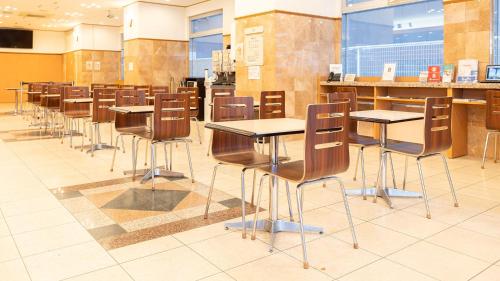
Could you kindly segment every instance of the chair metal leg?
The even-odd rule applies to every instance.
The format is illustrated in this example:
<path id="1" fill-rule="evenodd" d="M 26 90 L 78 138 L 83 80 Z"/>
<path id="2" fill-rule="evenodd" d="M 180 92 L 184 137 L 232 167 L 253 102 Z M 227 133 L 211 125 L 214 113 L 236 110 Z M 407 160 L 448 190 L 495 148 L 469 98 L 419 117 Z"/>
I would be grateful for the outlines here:
<path id="1" fill-rule="evenodd" d="M 195 181 L 194 174 L 193 170 L 191 157 L 189 145 L 189 142 L 185 141 L 186 147 L 188 159 L 190 171 L 192 183 L 196 182 Z"/>
<path id="2" fill-rule="evenodd" d="M 393 185 L 393 188 L 397 188 L 395 175 L 393 161 L 392 157 L 392 153 L 389 153 L 388 155 L 389 157 L 391 169 Z"/>
<path id="3" fill-rule="evenodd" d="M 288 181 L 285 181 L 287 197 L 289 212 L 289 218 L 291 222 L 294 222 L 293 211 L 291 200 L 291 196 L 290 192 L 289 183 Z"/>
<path id="4" fill-rule="evenodd" d="M 402 186 L 403 190 L 406 190 L 407 173 L 408 167 L 408 158 L 406 155 L 405 160 L 405 165 L 404 174 Z"/>
<path id="5" fill-rule="evenodd" d="M 358 249 L 359 248 L 358 244 L 355 230 L 351 214 L 349 205 L 346 194 L 345 187 L 342 181 L 343 180 L 341 180 L 337 178 L 336 180 L 339 182 L 340 187 L 343 198 L 345 208 L 347 216 L 350 226 L 353 241 L 353 245 L 354 249 Z"/>
<path id="6" fill-rule="evenodd" d="M 61 144 L 65 143 L 64 142 L 64 138 L 66 130 L 66 118 L 63 114 L 63 133 L 61 135 Z"/>
<path id="7" fill-rule="evenodd" d="M 125 136 L 121 135 L 122 150 L 122 153 L 125 154 L 125 150 L 124 137 Z"/>
<path id="8" fill-rule="evenodd" d="M 486 138 L 483 154 L 482 163 L 481 168 L 484 169 L 485 162 L 486 158 L 486 156 L 489 140 L 491 133 L 492 132 L 488 132 Z"/>
<path id="9" fill-rule="evenodd" d="M 298 211 L 300 227 L 300 233 L 302 245 L 303 255 L 303 265 L 304 269 L 308 269 L 309 265 L 307 255 L 306 243 L 304 231 L 303 216 L 302 202 L 301 198 L 303 194 L 303 189 L 299 186 L 297 187 L 296 194 Z"/>
<path id="10" fill-rule="evenodd" d="M 169 154 L 170 158 L 169 169 L 171 171 L 173 171 L 173 146 L 170 142 L 169 152 L 170 156 Z"/>
<path id="11" fill-rule="evenodd" d="M 357 179 L 358 166 L 361 155 L 362 148 L 359 148 L 358 151 L 356 163 L 355 168 L 353 179 L 355 182 Z"/>
<path id="12" fill-rule="evenodd" d="M 288 157 L 288 154 L 286 144 L 284 138 L 282 138 L 282 142 L 284 154 L 285 157 Z"/>
<path id="13" fill-rule="evenodd" d="M 139 147 L 139 144 L 142 139 L 138 138 L 135 144 L 135 152 L 133 158 L 134 156 L 133 165 L 133 174 L 132 178 L 134 182 L 135 180 L 137 168 L 137 163 Z M 134 139 L 133 140 L 134 142 Z M 147 148 L 147 145 L 146 146 Z"/>
<path id="14" fill-rule="evenodd" d="M 163 146 L 164 156 L 165 166 L 165 170 L 168 170 L 168 155 L 167 150 L 166 146 L 167 148 L 167 143 L 164 143 Z"/>
<path id="15" fill-rule="evenodd" d="M 147 142 L 146 140 L 146 144 L 145 155 L 144 166 L 147 166 L 148 153 L 148 149 L 149 147 L 147 143 Z"/>
<path id="16" fill-rule="evenodd" d="M 199 125 L 199 121 L 197 117 L 193 117 L 192 119 L 194 120 L 196 125 L 197 131 L 198 136 L 200 144 L 202 144 L 201 132 L 200 131 Z"/>
<path id="17" fill-rule="evenodd" d="M 254 197 L 256 182 L 256 169 L 253 169 L 253 175 L 252 188 L 251 201 L 250 205 L 253 207 L 255 206 L 254 203 Z"/>
<path id="18" fill-rule="evenodd" d="M 155 188 L 155 179 L 156 161 L 156 157 L 155 153 L 156 147 L 154 142 L 152 140 L 151 145 L 151 172 L 152 189 L 154 192 Z"/>
<path id="19" fill-rule="evenodd" d="M 495 138 L 494 153 L 494 163 L 497 163 L 497 156 L 498 156 L 497 152 L 498 138 L 498 134 L 495 134 Z"/>
<path id="20" fill-rule="evenodd" d="M 75 120 L 70 119 L 70 148 L 73 148 L 73 141 L 72 143 L 73 135 L 73 121 Z"/>
<path id="21" fill-rule="evenodd" d="M 426 190 L 424 180 L 422 168 L 421 164 L 421 160 L 417 158 L 417 164 L 419 172 L 419 176 L 422 192 L 423 197 L 426 209 L 426 213 L 427 213 L 426 217 L 431 220 L 431 216 L 429 204 Z"/>
<path id="22" fill-rule="evenodd" d="M 260 211 L 260 207 L 262 192 L 262 187 L 264 180 L 268 175 L 266 174 L 264 174 L 261 178 L 260 180 L 258 192 L 256 210 L 254 216 L 253 227 L 252 229 L 251 240 L 255 240 L 256 238 L 256 231 L 258 218 Z"/>
<path id="23" fill-rule="evenodd" d="M 364 148 L 360 148 L 359 153 L 358 155 L 361 157 L 359 157 L 361 160 L 361 168 L 362 180 L 363 196 L 363 200 L 367 200 L 366 191 L 366 180 L 365 169 L 365 165 L 364 160 L 365 162 L 364 155 Z"/>
<path id="24" fill-rule="evenodd" d="M 210 135 L 207 151 L 207 156 L 210 156 L 210 152 L 213 140 L 213 133 L 211 133 Z"/>
<path id="25" fill-rule="evenodd" d="M 208 217 L 208 213 L 212 195 L 214 186 L 215 179 L 218 167 L 222 164 L 219 163 L 215 165 L 213 171 L 211 182 L 208 195 L 207 197 L 207 201 L 205 210 L 204 219 L 207 219 Z"/>
<path id="26" fill-rule="evenodd" d="M 385 167 L 382 166 L 385 166 L 383 159 L 383 154 L 387 152 L 382 152 L 382 156 L 380 158 L 380 163 L 377 178 L 375 185 L 376 190 L 374 194 L 373 201 L 373 203 L 377 203 L 378 195 L 380 192 L 381 186 L 381 182 L 380 182 L 382 171 L 385 171 Z"/>
<path id="27" fill-rule="evenodd" d="M 242 211 L 241 209 L 242 215 L 242 239 L 246 239 L 246 207 L 245 202 L 246 204 L 245 197 L 245 176 L 246 168 L 243 168 L 241 172 L 241 204 Z"/>
<path id="28" fill-rule="evenodd" d="M 445 169 L 447 176 L 447 177 L 454 202 L 454 206 L 457 207 L 459 207 L 459 205 L 454 187 L 449 169 L 446 158 L 443 154 L 440 154 L 441 157 L 444 164 Z"/>
<path id="29" fill-rule="evenodd" d="M 111 167 L 110 171 L 113 172 L 114 168 L 114 165 L 116 156 L 117 146 L 115 146 L 113 150 L 113 155 L 112 160 Z M 122 135 L 117 135 L 116 138 L 116 143 L 118 143 L 118 138 Z M 83 144 L 82 142 L 82 146 L 83 148 Z M 122 138 L 123 140 L 123 135 Z"/>

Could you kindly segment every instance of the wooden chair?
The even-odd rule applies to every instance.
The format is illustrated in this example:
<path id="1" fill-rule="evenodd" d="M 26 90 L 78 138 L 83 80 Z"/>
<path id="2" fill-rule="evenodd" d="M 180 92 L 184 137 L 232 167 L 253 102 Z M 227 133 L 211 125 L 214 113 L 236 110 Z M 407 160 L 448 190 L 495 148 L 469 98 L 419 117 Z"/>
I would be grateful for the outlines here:
<path id="1" fill-rule="evenodd" d="M 364 149 L 368 147 L 379 147 L 380 145 L 379 141 L 371 137 L 364 136 L 358 134 L 357 128 L 358 122 L 354 120 L 350 120 L 349 133 L 349 144 L 357 148 L 358 152 L 354 175 L 353 179 L 356 180 L 357 172 L 360 160 L 361 160 L 361 170 L 363 189 L 363 199 L 366 200 L 366 186 Z M 357 103 L 357 96 L 355 87 L 338 87 L 346 92 L 341 92 L 327 93 L 327 103 L 333 103 L 346 100 L 349 101 L 349 108 L 350 112 L 358 110 Z M 392 157 L 390 158 L 393 178 L 393 183 L 395 187 L 395 178 Z M 353 90 L 348 88 L 353 88 Z"/>
<path id="2" fill-rule="evenodd" d="M 56 114 L 60 111 L 60 107 L 61 97 L 63 95 L 63 91 L 64 85 L 58 84 L 50 84 L 42 87 L 42 93 L 40 101 L 40 106 L 43 110 L 45 118 L 45 132 L 47 132 L 49 126 L 52 126 L 52 133 L 56 132 L 55 131 L 55 126 Z M 51 120 L 49 123 L 49 115 L 51 115 Z M 41 133 L 41 128 L 40 129 L 40 135 Z"/>
<path id="3" fill-rule="evenodd" d="M 259 115 L 259 119 L 265 119 L 284 118 L 286 117 L 285 104 L 285 91 L 262 91 L 260 96 Z M 287 148 L 283 137 L 282 140 L 284 155 L 288 158 Z M 269 138 L 265 138 L 259 141 L 262 143 L 262 151 L 264 151 L 264 144 L 269 142 Z"/>
<path id="4" fill-rule="evenodd" d="M 122 147 L 123 145 L 123 136 L 132 136 L 132 159 L 134 170 L 133 177 L 135 180 L 135 164 L 136 158 L 135 154 L 137 150 L 136 148 L 139 144 L 139 140 L 136 141 L 137 135 L 150 131 L 147 125 L 147 119 L 148 115 L 145 113 L 130 114 L 116 113 L 115 118 L 115 130 L 118 132 L 117 141 L 118 137 L 122 137 Z M 147 105 L 144 92 L 136 90 L 118 90 L 115 92 L 116 96 L 116 101 L 115 105 L 118 107 L 131 106 L 142 106 Z M 113 172 L 117 148 L 115 146 L 111 168 Z"/>
<path id="5" fill-rule="evenodd" d="M 170 93 L 169 88 L 169 86 L 151 86 L 151 96 L 154 96 L 159 93 Z"/>
<path id="6" fill-rule="evenodd" d="M 277 177 L 288 181 L 292 181 L 298 183 L 296 193 L 303 253 L 303 265 L 306 270 L 309 266 L 307 257 L 306 244 L 304 232 L 303 213 L 303 199 L 304 187 L 308 185 L 329 180 L 335 180 L 339 183 L 344 202 L 347 216 L 351 230 L 354 248 L 358 248 L 358 245 L 343 181 L 335 175 L 345 172 L 349 166 L 349 104 L 346 100 L 342 102 L 323 104 L 312 104 L 307 107 L 306 119 L 305 142 L 305 151 L 304 160 L 299 160 L 278 165 L 278 167 L 268 166 L 259 168 L 264 174 L 260 182 L 253 230 L 251 239 L 255 239 L 256 224 L 258 219 L 262 189 L 263 179 L 268 176 Z"/>
<path id="7" fill-rule="evenodd" d="M 149 105 L 153 105 L 154 104 L 154 100 L 149 100 L 148 97 L 151 97 L 151 86 L 149 85 L 137 85 L 133 87 L 135 88 L 133 89 L 143 91 L 147 100 L 147 102 Z"/>
<path id="8" fill-rule="evenodd" d="M 190 110 L 190 120 L 195 121 L 197 130 L 197 132 L 200 144 L 202 144 L 201 133 L 200 134 L 199 122 L 198 117 L 200 109 L 199 106 L 200 102 L 199 93 L 199 88 L 195 87 L 180 87 L 177 89 L 177 93 L 182 94 L 188 94 L 189 96 Z"/>
<path id="9" fill-rule="evenodd" d="M 65 132 L 67 122 L 69 125 L 70 147 L 73 147 L 73 120 L 82 120 L 83 128 L 85 128 L 85 119 L 91 118 L 90 103 L 71 103 L 63 102 L 67 99 L 81 99 L 90 97 L 88 87 L 83 87 L 71 86 L 69 87 L 64 87 L 63 94 L 64 98 L 60 101 L 60 110 L 63 116 L 63 131 L 61 141 L 63 143 Z M 82 133 L 82 139 L 81 146 L 83 149 L 85 135 L 86 134 Z"/>
<path id="10" fill-rule="evenodd" d="M 46 85 L 49 83 L 31 83 L 29 84 L 28 85 L 28 101 L 32 106 L 33 110 L 32 121 L 32 126 L 34 123 L 33 119 L 34 120 L 39 116 L 40 112 L 41 99 L 40 96 L 43 90 L 44 85 Z"/>
<path id="11" fill-rule="evenodd" d="M 155 96 L 153 120 L 153 131 L 142 131 L 136 134 L 143 139 L 148 139 L 151 143 L 151 153 L 152 189 L 155 190 L 156 153 L 156 144 L 164 144 L 164 151 L 166 145 L 179 142 L 185 142 L 192 181 L 194 184 L 194 176 L 189 148 L 190 138 L 190 113 L 189 96 L 184 94 L 157 94 Z M 136 159 L 134 163 L 138 163 Z M 165 168 L 167 169 L 167 164 Z"/>
<path id="12" fill-rule="evenodd" d="M 211 109 L 210 116 L 212 121 L 214 120 L 213 111 L 214 113 L 214 108 L 213 103 L 214 105 L 214 99 L 218 97 L 234 97 L 235 93 L 234 89 L 212 89 L 211 92 Z M 207 156 L 209 156 L 210 155 L 211 145 L 212 147 L 213 131 L 210 135 L 209 143 L 207 152 Z"/>
<path id="13" fill-rule="evenodd" d="M 431 215 L 426 191 L 421 163 L 422 159 L 433 156 L 441 156 L 447 176 L 455 207 L 459 206 L 445 156 L 442 153 L 450 148 L 452 143 L 451 132 L 452 104 L 452 97 L 437 97 L 431 98 L 426 98 L 424 116 L 424 143 L 420 144 L 408 142 L 389 142 L 386 148 L 382 150 L 382 153 L 396 153 L 404 155 L 407 157 L 412 157 L 416 158 L 419 174 L 419 178 L 427 214 L 426 218 L 430 219 Z M 407 171 L 407 161 L 405 161 L 405 179 Z M 377 188 L 380 188 L 380 186 L 377 179 Z"/>
<path id="14" fill-rule="evenodd" d="M 211 145 L 212 154 L 217 163 L 214 167 L 204 217 L 207 220 L 217 170 L 220 165 L 234 165 L 242 168 L 241 173 L 241 186 L 242 220 L 243 227 L 242 238 L 246 239 L 246 229 L 245 218 L 246 214 L 245 197 L 245 173 L 247 170 L 270 164 L 270 157 L 255 150 L 254 139 L 252 138 L 230 133 L 214 130 L 213 133 L 213 141 Z M 214 109 L 213 122 L 244 120 L 249 120 L 254 119 L 253 97 L 228 97 L 220 98 L 214 98 L 213 110 Z M 255 181 L 252 186 L 255 187 Z"/>
<path id="15" fill-rule="evenodd" d="M 489 90 L 486 94 L 486 129 L 488 130 L 485 142 L 481 167 L 484 168 L 489 140 L 492 135 L 495 137 L 494 150 L 494 163 L 498 162 L 497 161 L 498 150 L 497 152 L 498 135 L 500 134 L 500 90 Z"/>
<path id="16" fill-rule="evenodd" d="M 94 88 L 92 108 L 93 108 L 91 126 L 94 127 L 90 129 L 91 141 L 90 150 L 91 156 L 92 158 L 97 147 L 98 150 L 105 149 L 115 149 L 118 143 L 113 146 L 113 129 L 112 124 L 114 121 L 115 116 L 114 112 L 110 111 L 109 108 L 115 104 L 115 94 L 118 89 L 113 86 L 107 87 L 109 84 L 102 88 Z M 100 129 L 100 124 L 104 124 L 106 123 L 110 125 L 110 145 L 106 145 L 101 143 Z"/>

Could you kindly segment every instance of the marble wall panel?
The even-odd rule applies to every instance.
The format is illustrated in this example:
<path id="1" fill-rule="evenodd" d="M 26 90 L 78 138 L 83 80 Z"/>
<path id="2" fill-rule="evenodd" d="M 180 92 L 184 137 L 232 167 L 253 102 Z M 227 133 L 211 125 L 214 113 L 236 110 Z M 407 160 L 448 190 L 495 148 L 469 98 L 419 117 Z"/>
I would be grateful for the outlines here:
<path id="1" fill-rule="evenodd" d="M 65 81 L 74 81 L 76 85 L 89 85 L 93 83 L 116 83 L 120 78 L 120 52 L 112 51 L 88 50 L 79 50 L 71 52 L 63 54 Z M 86 64 L 87 61 L 96 62 L 100 62 L 100 70 L 87 69 Z"/>

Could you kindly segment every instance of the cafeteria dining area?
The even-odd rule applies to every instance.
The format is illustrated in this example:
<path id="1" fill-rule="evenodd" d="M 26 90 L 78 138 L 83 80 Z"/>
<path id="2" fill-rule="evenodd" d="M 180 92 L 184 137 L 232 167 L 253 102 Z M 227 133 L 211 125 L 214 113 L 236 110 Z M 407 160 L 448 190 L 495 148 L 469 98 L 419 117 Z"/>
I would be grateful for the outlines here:
<path id="1" fill-rule="evenodd" d="M 500 125 L 500 0 L 265 0 L 0 0 L 0 281 L 173 281 L 177 280 L 230 281 L 320 280 L 359 281 L 500 281 L 500 169 L 498 145 Z"/>

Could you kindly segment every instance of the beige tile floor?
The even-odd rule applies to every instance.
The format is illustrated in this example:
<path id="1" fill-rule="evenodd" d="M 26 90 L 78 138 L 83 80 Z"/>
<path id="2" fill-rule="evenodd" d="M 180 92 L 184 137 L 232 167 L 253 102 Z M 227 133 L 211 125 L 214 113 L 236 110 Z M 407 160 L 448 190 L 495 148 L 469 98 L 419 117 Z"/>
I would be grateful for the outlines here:
<path id="1" fill-rule="evenodd" d="M 110 173 L 111 151 L 97 151 L 94 158 L 54 139 L 13 142 L 0 142 L 0 280 L 81 280 L 287 280 L 378 280 L 382 281 L 437 280 L 500 280 L 500 164 L 488 163 L 485 170 L 480 169 L 479 159 L 463 158 L 448 160 L 461 206 L 457 208 L 453 207 L 443 168 L 439 159 L 429 159 L 424 161 L 424 170 L 431 202 L 432 220 L 425 219 L 425 209 L 421 199 L 395 199 L 395 209 L 389 209 L 381 200 L 376 204 L 356 198 L 349 199 L 361 249 L 353 250 L 341 197 L 335 184 L 330 182 L 325 189 L 318 185 L 307 188 L 305 195 L 305 222 L 325 227 L 325 235 L 307 234 L 307 244 L 311 266 L 309 270 L 302 269 L 300 239 L 297 234 L 286 233 L 277 235 L 276 249 L 272 254 L 267 251 L 271 239 L 268 233 L 257 233 L 257 241 L 241 240 L 238 231 L 224 231 L 223 222 L 109 251 L 104 250 L 66 208 L 80 208 L 85 211 L 85 206 L 72 204 L 64 206 L 54 198 L 49 189 L 123 177 L 122 171 L 130 168 L 130 145 L 127 139 L 126 154 L 118 153 L 116 169 Z M 214 162 L 205 155 L 208 131 L 204 131 L 205 140 L 203 145 L 192 143 L 193 162 L 196 180 L 208 186 Z M 237 169 L 225 167 L 220 169 L 216 184 L 218 189 L 234 196 L 240 196 L 239 173 Z M 18 116 L 0 115 L 0 132 L 26 129 L 29 122 Z M 367 153 L 366 169 L 369 184 L 374 181 L 377 168 L 377 150 L 371 148 Z M 174 152 L 174 170 L 189 173 L 184 148 L 180 146 Z M 302 141 L 288 141 L 288 150 L 292 159 L 302 158 Z M 408 189 L 419 190 L 416 165 L 410 161 Z M 361 183 L 352 179 L 354 167 L 342 176 L 348 188 L 360 187 Z M 394 155 L 398 185 L 402 180 L 403 158 Z M 287 216 L 286 198 L 283 189 L 280 193 L 280 215 Z M 10 110 L 11 105 L 0 105 L 0 111 Z M 354 165 L 356 155 L 353 149 L 350 157 Z M 107 129 L 103 129 L 103 138 L 108 140 Z M 251 177 L 247 177 L 248 187 L 251 183 Z M 263 196 L 263 205 L 269 200 Z M 252 191 L 248 188 L 247 199 Z"/>

